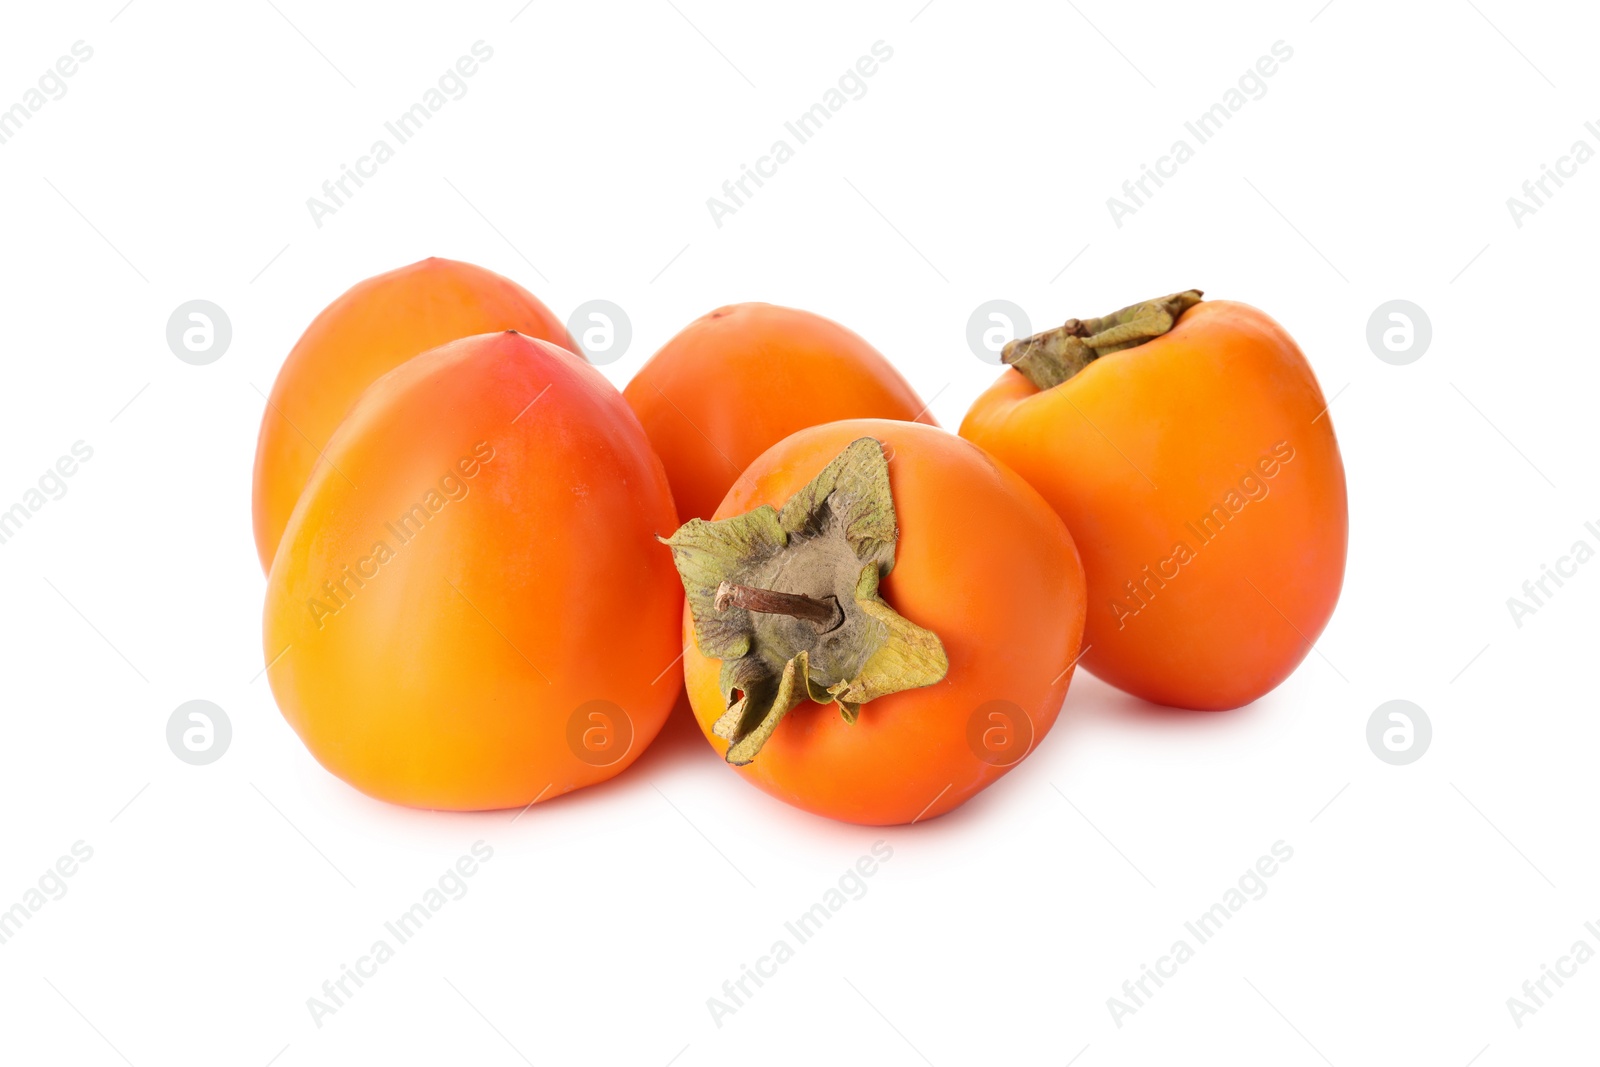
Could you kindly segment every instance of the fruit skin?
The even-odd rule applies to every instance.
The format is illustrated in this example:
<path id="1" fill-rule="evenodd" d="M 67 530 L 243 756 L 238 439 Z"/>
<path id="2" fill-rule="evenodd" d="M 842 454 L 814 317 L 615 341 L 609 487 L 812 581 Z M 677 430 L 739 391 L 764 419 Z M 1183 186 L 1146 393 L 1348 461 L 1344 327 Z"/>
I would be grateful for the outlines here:
<path id="1" fill-rule="evenodd" d="M 253 525 L 262 571 L 267 571 L 290 514 L 324 446 L 361 392 L 379 377 L 419 353 L 458 338 L 507 329 L 553 342 L 573 352 L 579 351 L 562 322 L 533 295 L 505 277 L 468 263 L 433 257 L 359 282 L 319 313 L 288 355 L 273 387 L 259 433 L 253 481 Z"/>
<path id="2" fill-rule="evenodd" d="M 1149 701 L 1182 708 L 1220 710 L 1247 704 L 1278 686 L 1304 658 L 1334 610 L 1344 576 L 1348 522 L 1344 469 L 1322 393 L 1302 352 L 1281 326 L 1256 308 L 1229 301 L 1206 301 L 1185 312 L 1169 334 L 1103 357 L 1055 388 L 1042 392 L 1010 369 L 970 408 L 960 432 L 1006 462 L 1040 491 L 1072 529 L 1088 577 L 1089 605 L 1084 666 L 1101 679 Z M 1216 504 L 1227 519 L 1200 526 Z M 1127 582 L 1134 582 L 1146 607 L 1128 596 Z M 1191 551 L 1185 563 L 1174 550 L 1181 542 Z"/>
<path id="3" fill-rule="evenodd" d="M 369 387 L 335 434 L 290 519 L 268 580 L 263 641 L 271 685 L 285 717 L 324 767 L 370 796 L 415 807 L 468 810 L 521 806 L 609 778 L 624 769 L 655 737 L 676 699 L 682 590 L 668 554 L 655 540 L 674 529 L 675 512 L 663 470 L 621 395 L 593 368 L 553 345 L 508 332 L 457 340 L 407 362 Z M 592 699 L 618 704 L 632 722 L 632 747 L 610 767 L 581 760 L 566 739 L 574 711 Z M 433 512 L 427 520 L 397 525 L 415 504 Z"/>
<path id="4" fill-rule="evenodd" d="M 966 738 L 973 715 L 990 700 L 1010 700 L 1031 719 L 1034 747 L 1054 723 L 1065 695 L 1080 644 L 1085 607 L 1084 579 L 1071 536 L 1043 499 L 1016 475 L 981 450 L 943 430 L 901 421 L 862 419 L 817 426 L 792 435 L 763 454 L 734 484 L 714 516 L 723 519 L 769 503 L 778 508 L 858 437 L 875 437 L 891 451 L 890 480 L 900 532 L 894 567 L 880 587 L 885 599 L 905 618 L 938 634 L 950 664 L 942 682 L 881 697 L 862 705 L 857 723 L 845 724 L 836 706 L 804 703 L 788 714 L 751 764 L 732 769 L 762 790 L 804 810 L 847 822 L 886 826 L 924 820 L 953 810 L 1010 769 L 979 759 Z M 725 709 L 717 681 L 721 660 L 706 658 L 694 644 L 692 618 L 684 611 L 684 673 L 691 705 L 702 731 L 720 756 L 728 745 L 711 728 Z"/>
<path id="5" fill-rule="evenodd" d="M 743 303 L 718 308 L 688 325 L 649 359 L 623 390 L 666 467 L 682 521 L 710 517 L 739 474 L 765 450 L 796 431 L 822 423 L 851 418 L 881 418 L 937 424 L 909 384 L 880 353 L 858 335 L 835 322 L 810 312 L 764 303 Z"/>

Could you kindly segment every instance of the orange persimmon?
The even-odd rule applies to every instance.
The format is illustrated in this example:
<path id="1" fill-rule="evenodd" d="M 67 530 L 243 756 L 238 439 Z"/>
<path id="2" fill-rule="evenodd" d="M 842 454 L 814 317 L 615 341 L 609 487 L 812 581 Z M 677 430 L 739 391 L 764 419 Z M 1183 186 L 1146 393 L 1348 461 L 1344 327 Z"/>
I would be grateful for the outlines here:
<path id="1" fill-rule="evenodd" d="M 682 591 L 671 562 L 656 540 L 675 527 L 675 511 L 662 467 L 622 396 L 595 368 L 554 345 L 509 331 L 457 340 L 409 360 L 367 389 L 330 440 L 287 524 L 269 575 L 263 637 L 270 684 L 285 718 L 325 768 L 372 797 L 413 806 L 460 811 L 521 806 L 609 778 L 628 766 L 655 737 L 676 700 Z"/>
<path id="2" fill-rule="evenodd" d="M 885 418 L 936 424 L 910 385 L 878 351 L 853 331 L 811 312 L 763 303 L 743 303 L 719 308 L 692 322 L 655 353 L 628 383 L 623 392 L 665 465 L 682 521 L 710 516 L 740 473 L 765 450 L 801 428 L 851 418 Z"/>
<path id="3" fill-rule="evenodd" d="M 262 570 L 268 569 L 287 520 L 324 446 L 361 392 L 378 377 L 423 351 L 465 336 L 510 329 L 578 351 L 562 322 L 533 295 L 505 277 L 468 263 L 433 257 L 359 282 L 318 314 L 291 351 L 278 374 L 260 427 L 253 483 L 253 526 Z"/>
<path id="4" fill-rule="evenodd" d="M 972 405 L 959 432 L 1009 464 L 1050 502 L 1072 530 L 1087 574 L 1089 603 L 1084 666 L 1105 681 L 1154 703 L 1215 711 L 1243 705 L 1274 689 L 1301 663 L 1331 616 L 1342 585 L 1347 547 L 1347 499 L 1343 465 L 1322 391 L 1301 349 L 1280 325 L 1253 306 L 1202 299 L 1194 289 L 1093 320 L 1069 320 L 1064 326 L 1008 345 L 1003 356 L 1012 367 Z"/>
<path id="5" fill-rule="evenodd" d="M 1056 720 L 1078 655 L 1085 609 L 1084 580 L 1070 533 L 1044 500 L 1018 476 L 973 445 L 946 431 L 906 421 L 847 420 L 802 430 L 763 453 L 735 482 L 712 521 L 692 519 L 668 540 L 686 591 L 684 672 L 693 713 L 711 744 L 747 781 L 794 806 L 839 820 L 876 825 L 903 824 L 949 812 L 989 785 L 1031 751 Z"/>

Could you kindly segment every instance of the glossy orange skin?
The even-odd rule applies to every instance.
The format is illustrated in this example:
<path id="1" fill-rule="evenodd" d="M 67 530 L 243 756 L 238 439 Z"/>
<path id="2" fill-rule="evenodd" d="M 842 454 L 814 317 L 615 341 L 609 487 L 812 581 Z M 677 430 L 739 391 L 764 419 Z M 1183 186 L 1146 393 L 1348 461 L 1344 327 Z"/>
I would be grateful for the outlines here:
<path id="1" fill-rule="evenodd" d="M 798 430 L 827 422 L 852 418 L 885 418 L 937 424 L 908 383 L 876 349 L 847 328 L 814 313 L 765 303 L 743 303 L 719 308 L 689 324 L 646 362 L 623 391 L 667 468 L 681 519 L 709 518 L 740 473 L 768 448 Z"/>
<path id="2" fill-rule="evenodd" d="M 376 379 L 421 352 L 465 336 L 510 329 L 578 351 L 562 322 L 537 298 L 507 278 L 468 263 L 433 257 L 368 279 L 351 288 L 321 312 L 303 334 L 281 367 L 262 419 L 254 470 L 253 525 L 262 570 L 268 569 L 284 527 L 322 449 L 355 400 Z"/>
<path id="3" fill-rule="evenodd" d="M 875 699 L 863 705 L 856 724 L 845 724 L 836 705 L 806 701 L 789 713 L 750 765 L 732 769 L 757 787 L 805 811 L 856 824 L 893 825 L 925 820 L 959 807 L 1010 769 L 979 759 L 967 741 L 970 720 L 988 701 L 1010 700 L 1030 718 L 1034 749 L 1057 718 L 1079 650 L 1085 609 L 1084 579 L 1071 535 L 1045 502 L 1021 478 L 966 441 L 937 428 L 890 420 L 849 420 L 802 430 L 765 452 L 735 483 L 715 514 L 721 519 L 768 503 L 779 508 L 853 441 L 870 436 L 885 444 L 900 536 L 894 568 L 879 588 L 898 613 L 940 636 L 950 664 L 941 682 Z M 703 656 L 693 642 L 692 620 L 686 609 L 684 671 L 691 706 L 705 736 L 720 755 L 729 747 L 711 728 L 726 707 L 717 684 L 721 661 Z"/>
<path id="4" fill-rule="evenodd" d="M 1257 309 L 1231 301 L 1206 301 L 1190 309 L 1167 335 L 1101 358 L 1056 388 L 1041 392 L 1011 369 L 974 403 L 959 431 L 1009 464 L 1049 500 L 1073 532 L 1088 577 L 1089 605 L 1084 666 L 1099 677 L 1144 699 L 1180 708 L 1222 710 L 1249 703 L 1281 684 L 1307 654 L 1334 610 L 1344 576 L 1348 524 L 1344 469 L 1322 392 L 1304 355 L 1282 327 Z M 1187 562 L 1174 550 L 1181 542 L 1191 550 Z"/>
<path id="5" fill-rule="evenodd" d="M 676 700 L 682 589 L 671 560 L 656 538 L 675 529 L 675 512 L 663 470 L 621 395 L 593 367 L 554 345 L 507 332 L 458 340 L 412 359 L 368 388 L 334 436 L 292 514 L 269 575 L 263 637 L 271 686 L 284 715 L 322 766 L 370 796 L 420 808 L 467 810 L 521 806 L 609 778 L 627 767 L 654 738 Z M 633 740 L 625 755 L 604 767 L 582 760 L 567 739 L 574 711 L 593 699 L 613 702 L 631 722 Z M 433 514 L 418 519 L 413 504 Z"/>

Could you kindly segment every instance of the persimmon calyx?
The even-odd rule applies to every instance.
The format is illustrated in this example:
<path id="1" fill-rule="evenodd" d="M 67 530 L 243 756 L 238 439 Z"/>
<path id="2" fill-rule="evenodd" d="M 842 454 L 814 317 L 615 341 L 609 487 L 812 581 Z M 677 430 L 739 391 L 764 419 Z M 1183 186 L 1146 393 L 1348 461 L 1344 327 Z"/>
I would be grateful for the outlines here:
<path id="1" fill-rule="evenodd" d="M 1048 389 L 1069 379 L 1103 355 L 1140 345 L 1171 330 L 1183 313 L 1203 299 L 1201 290 L 1191 289 L 1123 308 L 1106 316 L 1084 320 L 1072 318 L 1059 327 L 1007 343 L 1002 351 L 1002 361 L 1014 368 L 1039 389 Z"/>
<path id="2" fill-rule="evenodd" d="M 696 645 L 703 655 L 723 660 L 719 683 L 727 708 L 712 730 L 730 743 L 725 759 L 733 765 L 750 764 L 784 717 L 804 700 L 837 704 L 846 723 L 855 723 L 863 705 L 880 696 L 937 683 L 948 671 L 948 659 L 938 636 L 900 616 L 880 595 L 879 583 L 892 570 L 898 530 L 883 445 L 874 438 L 861 438 L 847 446 L 819 475 L 778 510 L 767 504 L 743 515 L 715 521 L 692 519 L 663 542 L 671 548 L 690 606 Z"/>

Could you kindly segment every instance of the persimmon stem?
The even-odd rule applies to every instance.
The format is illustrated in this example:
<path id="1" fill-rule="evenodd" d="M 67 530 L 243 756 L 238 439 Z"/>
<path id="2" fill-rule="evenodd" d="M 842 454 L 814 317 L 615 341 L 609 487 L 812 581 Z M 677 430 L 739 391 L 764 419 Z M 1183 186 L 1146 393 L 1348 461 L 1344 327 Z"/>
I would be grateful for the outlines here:
<path id="1" fill-rule="evenodd" d="M 1056 328 L 1009 342 L 1002 351 L 1002 361 L 1015 369 L 1041 390 L 1051 388 L 1071 378 L 1101 356 L 1138 346 L 1171 330 L 1185 311 L 1201 301 L 1203 294 L 1198 290 L 1187 291 L 1130 306 L 1106 316 L 1082 320 L 1074 318 Z"/>
<path id="2" fill-rule="evenodd" d="M 720 612 L 732 607 L 768 614 L 781 614 L 813 622 L 820 634 L 833 629 L 843 622 L 844 612 L 836 597 L 817 599 L 804 594 L 788 593 L 748 586 L 725 580 L 719 584 L 713 605 Z"/>

